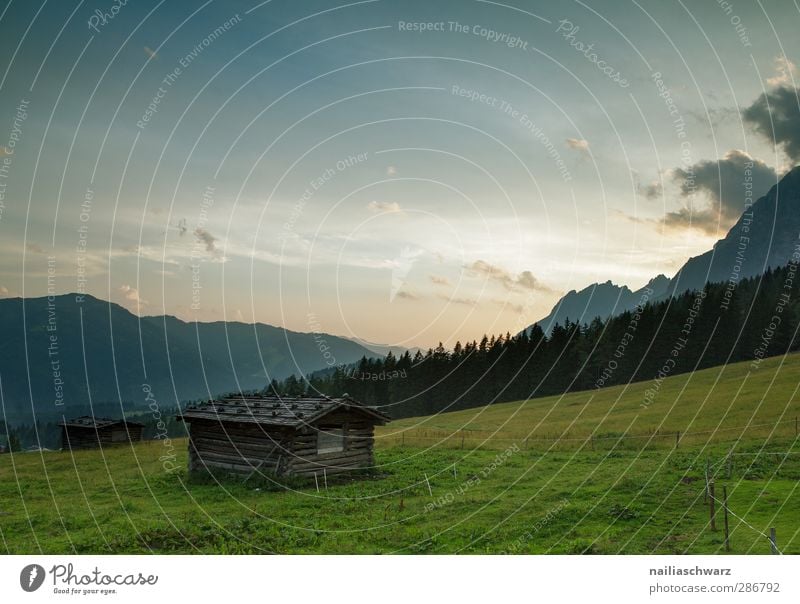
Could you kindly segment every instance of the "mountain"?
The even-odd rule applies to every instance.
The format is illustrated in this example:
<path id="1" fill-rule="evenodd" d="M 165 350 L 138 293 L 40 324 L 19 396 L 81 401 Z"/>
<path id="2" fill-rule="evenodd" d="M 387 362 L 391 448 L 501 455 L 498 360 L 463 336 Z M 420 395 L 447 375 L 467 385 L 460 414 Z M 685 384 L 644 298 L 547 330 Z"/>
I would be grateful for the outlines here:
<path id="1" fill-rule="evenodd" d="M 38 416 L 44 417 L 79 414 L 89 411 L 88 404 L 120 413 L 120 399 L 125 412 L 148 408 L 143 385 L 148 385 L 160 408 L 174 407 L 181 401 L 209 397 L 229 390 L 263 388 L 271 378 L 283 379 L 291 374 L 308 372 L 331 365 L 352 363 L 375 354 L 363 346 L 348 339 L 326 334 L 299 333 L 268 325 L 231 322 L 188 323 L 171 316 L 137 317 L 119 305 L 87 296 L 63 295 L 49 297 L 0 299 L 0 384 L 5 418 L 18 418 L 31 416 L 31 396 Z"/>
<path id="2" fill-rule="evenodd" d="M 372 352 L 377 356 L 382 358 L 386 356 L 391 352 L 396 357 L 402 356 L 407 351 L 412 355 L 416 353 L 420 348 L 415 347 L 408 349 L 401 346 L 396 346 L 379 344 L 371 342 L 355 337 L 348 337 L 348 339 L 366 348 Z"/>
<path id="3" fill-rule="evenodd" d="M 723 239 L 719 240 L 708 252 L 688 260 L 671 280 L 660 274 L 643 288 L 634 292 L 625 286 L 617 286 L 610 282 L 593 284 L 578 292 L 570 291 L 556 303 L 549 315 L 538 321 L 538 325 L 548 334 L 556 323 L 564 323 L 565 319 L 582 323 L 589 322 L 596 317 L 606 318 L 634 308 L 640 301 L 648 288 L 653 292 L 646 301 L 662 300 L 684 292 L 703 288 L 706 283 L 735 282 L 743 278 L 759 275 L 771 268 L 788 264 L 794 254 L 800 254 L 800 165 L 789 172 L 748 210 L 739 219 Z"/>
<path id="4" fill-rule="evenodd" d="M 723 239 L 717 242 L 711 250 L 697 257 L 690 258 L 671 281 L 669 294 L 674 295 L 689 290 L 702 288 L 708 282 L 724 282 L 761 274 L 770 268 L 786 265 L 792 258 L 793 254 L 800 253 L 800 165 L 788 173 L 762 197 L 753 204 L 750 211 L 743 214 Z"/>
<path id="5" fill-rule="evenodd" d="M 562 297 L 547 316 L 537 322 L 548 336 L 555 324 L 564 324 L 566 319 L 580 323 L 588 323 L 596 317 L 605 318 L 633 309 L 637 304 L 643 304 L 666 294 L 671 280 L 662 274 L 653 279 L 644 287 L 633 292 L 626 286 L 619 286 L 609 281 L 601 284 L 597 283 L 589 286 L 579 291 L 572 290 Z"/>

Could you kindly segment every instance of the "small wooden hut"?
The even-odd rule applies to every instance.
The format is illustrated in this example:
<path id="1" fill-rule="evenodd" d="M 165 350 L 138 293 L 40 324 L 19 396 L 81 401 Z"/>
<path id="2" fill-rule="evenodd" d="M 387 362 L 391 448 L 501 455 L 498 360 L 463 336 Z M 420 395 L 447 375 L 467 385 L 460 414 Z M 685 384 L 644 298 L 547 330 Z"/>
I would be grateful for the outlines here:
<path id="1" fill-rule="evenodd" d="M 144 424 L 138 422 L 121 419 L 100 418 L 89 416 L 84 416 L 59 422 L 62 430 L 62 450 L 86 449 L 115 444 L 141 441 Z"/>
<path id="2" fill-rule="evenodd" d="M 224 471 L 251 476 L 257 472 L 280 476 L 327 476 L 374 466 L 373 450 L 375 425 L 384 425 L 390 418 L 376 409 L 362 405 L 346 395 L 340 398 L 317 396 L 290 397 L 235 395 L 185 409 L 178 419 L 189 422 L 189 471 Z"/>

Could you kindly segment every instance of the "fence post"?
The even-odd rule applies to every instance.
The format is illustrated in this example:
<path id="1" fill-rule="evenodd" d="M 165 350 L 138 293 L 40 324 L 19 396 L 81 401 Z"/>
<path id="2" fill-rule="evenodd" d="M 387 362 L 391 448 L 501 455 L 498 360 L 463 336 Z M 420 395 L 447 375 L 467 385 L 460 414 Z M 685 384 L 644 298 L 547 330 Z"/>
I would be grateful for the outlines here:
<path id="1" fill-rule="evenodd" d="M 704 499 L 704 503 L 708 503 L 709 489 L 709 460 L 707 456 L 705 467 L 705 484 Z"/>
<path id="2" fill-rule="evenodd" d="M 776 534 L 776 530 L 774 527 L 770 529 L 770 534 L 769 538 L 771 546 L 771 553 L 775 555 L 780 554 L 777 547 Z"/>
<path id="3" fill-rule="evenodd" d="M 726 467 L 727 478 L 730 479 L 732 475 L 732 450 L 728 452 Z"/>
<path id="4" fill-rule="evenodd" d="M 727 486 L 723 486 L 723 499 L 724 521 L 725 538 L 724 542 L 726 551 L 730 551 L 729 530 L 728 505 Z"/>
<path id="5" fill-rule="evenodd" d="M 710 523 L 710 527 L 712 531 L 716 531 L 716 525 L 715 516 L 716 512 L 715 499 L 715 486 L 714 481 L 712 478 L 709 482 L 709 503 Z"/>
<path id="6" fill-rule="evenodd" d="M 676 435 L 675 446 L 676 450 L 679 446 L 680 434 L 680 431 L 676 431 Z"/>

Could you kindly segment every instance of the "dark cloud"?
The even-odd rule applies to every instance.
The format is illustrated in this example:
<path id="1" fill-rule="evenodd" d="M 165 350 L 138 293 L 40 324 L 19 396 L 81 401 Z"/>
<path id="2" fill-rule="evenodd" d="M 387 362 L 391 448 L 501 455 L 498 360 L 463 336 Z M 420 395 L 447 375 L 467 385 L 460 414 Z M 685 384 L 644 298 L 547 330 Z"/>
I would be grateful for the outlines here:
<path id="1" fill-rule="evenodd" d="M 215 244 L 217 238 L 213 236 L 210 232 L 202 228 L 198 228 L 194 231 L 195 237 L 196 235 L 198 241 L 204 244 L 207 251 L 211 253 L 216 253 L 217 252 Z"/>
<path id="2" fill-rule="evenodd" d="M 409 300 L 418 300 L 419 298 L 418 296 L 410 292 L 405 291 L 401 290 L 396 293 L 394 297 Z"/>
<path id="3" fill-rule="evenodd" d="M 746 152 L 739 150 L 731 150 L 720 160 L 703 160 L 691 166 L 674 170 L 671 175 L 673 180 L 679 183 L 681 195 L 688 200 L 688 204 L 679 210 L 667 213 L 663 221 L 665 226 L 673 228 L 692 228 L 712 234 L 717 232 L 718 228 L 728 229 L 741 215 L 746 201 L 746 182 L 752 182 L 752 202 L 765 194 L 776 182 L 778 177 L 775 171 L 763 162 L 749 156 Z M 694 194 L 701 194 L 710 200 L 710 204 L 698 207 Z"/>
<path id="4" fill-rule="evenodd" d="M 781 146 L 787 155 L 795 162 L 800 160 L 800 90 L 786 85 L 782 85 L 759 96 L 754 103 L 742 111 L 743 120 L 753 126 L 755 130 L 777 146 Z"/>

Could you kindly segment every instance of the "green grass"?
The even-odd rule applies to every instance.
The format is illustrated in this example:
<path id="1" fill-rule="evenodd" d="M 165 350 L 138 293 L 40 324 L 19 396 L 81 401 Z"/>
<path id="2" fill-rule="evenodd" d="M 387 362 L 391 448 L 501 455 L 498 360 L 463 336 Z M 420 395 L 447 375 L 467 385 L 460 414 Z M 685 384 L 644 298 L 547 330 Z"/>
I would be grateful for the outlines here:
<path id="1" fill-rule="evenodd" d="M 593 432 L 596 437 L 649 434 L 657 430 L 660 435 L 651 444 L 672 447 L 677 430 L 681 432 L 681 442 L 699 444 L 744 438 L 761 440 L 772 435 L 795 436 L 795 419 L 800 413 L 800 353 L 765 359 L 756 370 L 747 362 L 670 377 L 662 382 L 651 403 L 644 405 L 648 389 L 656 390 L 655 382 L 638 382 L 627 385 L 495 405 L 421 418 L 399 420 L 380 430 L 387 443 L 401 442 L 400 433 L 405 432 L 405 444 L 416 442 L 421 445 L 450 436 L 447 444 L 460 446 L 462 430 L 468 443 L 477 444 L 486 440 L 519 439 L 588 439 Z"/>
<path id="2" fill-rule="evenodd" d="M 0 456 L 0 550 L 12 553 L 431 553 L 723 553 L 723 514 L 718 510 L 716 532 L 708 528 L 708 506 L 703 499 L 704 467 L 708 458 L 716 477 L 717 497 L 727 485 L 731 510 L 740 518 L 730 517 L 732 553 L 768 554 L 770 545 L 762 534 L 775 526 L 781 551 L 800 554 L 800 450 L 794 431 L 800 358 L 769 359 L 747 378 L 748 363 L 666 379 L 655 402 L 646 409 L 638 407 L 646 384 L 503 405 L 393 423 L 382 429 L 376 453 L 380 474 L 360 481 L 333 483 L 318 493 L 313 483 L 272 484 L 189 480 L 184 471 L 166 472 L 159 458 L 168 452 L 161 441 L 74 453 L 31 453 Z M 682 440 L 678 449 L 665 437 L 644 448 L 639 440 L 598 439 L 593 452 L 583 437 L 592 434 L 643 434 L 654 430 L 696 432 Z M 178 467 L 186 467 L 185 439 L 174 441 Z M 748 423 L 774 423 L 779 418 L 778 429 L 738 429 Z M 462 451 L 459 430 L 483 430 L 469 436 Z M 575 438 L 567 441 L 524 439 L 533 436 Z M 735 443 L 729 476 L 725 457 Z M 406 431 L 406 445 L 398 446 L 400 430 Z M 499 430 L 495 437 L 476 449 L 488 434 Z"/>

